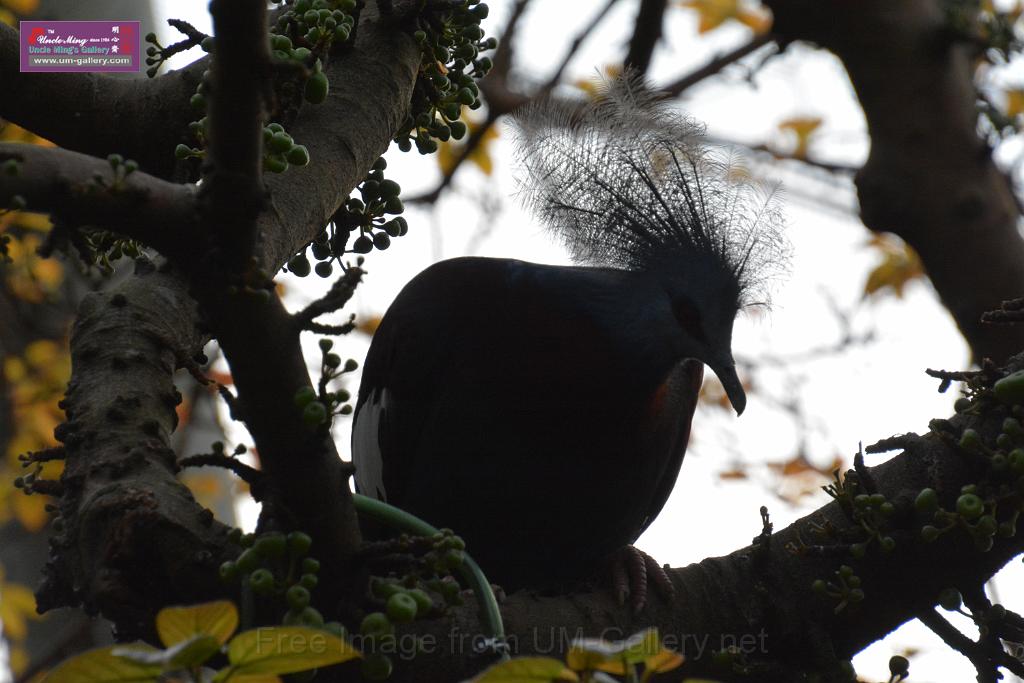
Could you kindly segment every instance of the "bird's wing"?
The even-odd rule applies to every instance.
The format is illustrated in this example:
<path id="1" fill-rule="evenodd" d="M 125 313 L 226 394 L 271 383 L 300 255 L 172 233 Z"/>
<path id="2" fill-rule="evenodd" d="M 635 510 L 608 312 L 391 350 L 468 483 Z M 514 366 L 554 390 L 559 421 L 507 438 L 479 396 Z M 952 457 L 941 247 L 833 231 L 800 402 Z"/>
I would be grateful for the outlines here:
<path id="1" fill-rule="evenodd" d="M 704 365 L 699 360 L 687 359 L 677 366 L 659 389 L 658 405 L 653 416 L 653 427 L 655 432 L 661 432 L 668 443 L 661 443 L 658 447 L 668 449 L 668 456 L 661 471 L 641 528 L 641 533 L 653 522 L 665 504 L 676 482 L 686 450 L 693 416 L 696 408 L 703 379 Z"/>
<path id="2" fill-rule="evenodd" d="M 441 262 L 428 268 L 407 284 L 387 312 L 376 331 L 364 365 L 353 426 L 352 449 L 357 491 L 392 503 L 404 501 L 418 464 L 419 441 L 438 407 L 437 392 L 461 354 L 460 335 L 466 329 L 481 325 L 493 311 L 499 292 L 503 292 L 510 262 L 503 260 L 466 257 Z"/>

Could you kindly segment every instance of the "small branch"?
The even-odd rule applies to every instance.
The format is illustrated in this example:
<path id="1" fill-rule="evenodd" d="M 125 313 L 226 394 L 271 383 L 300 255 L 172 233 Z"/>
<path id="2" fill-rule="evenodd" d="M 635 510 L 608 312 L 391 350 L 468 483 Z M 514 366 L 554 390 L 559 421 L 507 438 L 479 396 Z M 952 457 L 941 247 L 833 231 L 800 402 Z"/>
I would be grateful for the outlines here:
<path id="1" fill-rule="evenodd" d="M 545 84 L 540 90 L 538 94 L 544 96 L 551 92 L 559 83 L 565 70 L 587 37 L 590 36 L 618 0 L 607 0 L 604 6 L 594 15 L 589 23 L 576 35 L 562 61 Z"/>
<path id="2" fill-rule="evenodd" d="M 982 314 L 981 319 L 982 323 L 1001 324 L 1015 324 L 1024 321 L 1024 298 L 1020 298 L 1001 302 L 999 309 L 988 311 Z"/>
<path id="3" fill-rule="evenodd" d="M 670 84 L 660 89 L 669 97 L 675 97 L 696 84 L 718 73 L 723 69 L 759 49 L 773 40 L 773 36 L 769 33 L 757 34 L 748 43 L 716 57 L 703 66 Z"/>
<path id="4" fill-rule="evenodd" d="M 655 47 L 662 34 L 662 28 L 664 15 L 667 5 L 667 0 L 641 0 L 638 14 L 635 22 L 634 31 L 624 63 L 625 68 L 634 70 L 640 74 L 644 74 L 648 71 Z"/>
<path id="5" fill-rule="evenodd" d="M 983 683 L 994 683 L 1003 677 L 998 671 L 998 667 L 1002 666 L 1016 675 L 1024 675 L 1024 663 L 1014 659 L 1004 652 L 994 653 L 989 653 L 981 646 L 963 634 L 941 615 L 933 609 L 918 615 L 918 619 L 937 635 L 948 645 L 962 654 L 970 660 L 978 673 L 978 682 Z"/>
<path id="6" fill-rule="evenodd" d="M 263 480 L 264 476 L 262 472 L 234 458 L 223 454 L 210 453 L 189 456 L 180 460 L 179 464 L 181 468 L 211 466 L 229 470 L 254 489 L 259 487 Z"/>
<path id="7" fill-rule="evenodd" d="M 344 307 L 351 298 L 365 272 L 358 266 L 347 268 L 342 276 L 334 282 L 330 290 L 321 298 L 313 302 L 292 317 L 294 329 L 301 330 L 311 329 L 315 319 L 321 315 L 336 311 Z"/>
<path id="8" fill-rule="evenodd" d="M 194 240 L 200 239 L 196 217 L 197 200 L 195 186 L 170 183 L 136 170 L 118 181 L 108 161 L 61 149 L 14 143 L 0 143 L 0 161 L 13 160 L 17 161 L 15 174 L 0 173 L 0 206 L 10 206 L 16 195 L 23 199 L 28 210 L 47 213 L 75 228 L 86 226 L 109 230 L 154 248 L 172 261 L 184 265 L 194 258 Z"/>

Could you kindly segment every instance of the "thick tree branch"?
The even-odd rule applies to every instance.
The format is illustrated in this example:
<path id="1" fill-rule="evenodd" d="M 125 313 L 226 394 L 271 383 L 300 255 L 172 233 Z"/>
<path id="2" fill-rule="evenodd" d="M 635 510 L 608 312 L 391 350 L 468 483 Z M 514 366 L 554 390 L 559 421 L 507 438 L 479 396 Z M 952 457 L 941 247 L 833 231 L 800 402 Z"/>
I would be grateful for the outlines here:
<path id="1" fill-rule="evenodd" d="M 0 72 L 3 76 L 4 97 L 0 99 L 0 117 L 18 124 L 62 147 L 99 157 L 119 153 L 138 162 L 140 167 L 152 175 L 167 179 L 172 177 L 177 163 L 173 155 L 176 144 L 185 141 L 187 123 L 195 117 L 188 103 L 206 66 L 204 59 L 185 69 L 151 80 L 114 78 L 92 73 L 20 73 L 18 31 L 0 22 Z"/>
<path id="2" fill-rule="evenodd" d="M 100 610 L 129 631 L 148 628 L 154 611 L 164 605 L 198 599 L 215 591 L 217 553 L 230 552 L 222 531 L 193 500 L 175 480 L 166 437 L 174 422 L 174 406 L 168 399 L 174 360 L 198 353 L 206 339 L 186 279 L 169 271 L 134 277 L 111 293 L 86 300 L 73 342 L 73 375 L 68 400 L 69 426 L 60 428 L 68 448 L 69 493 L 60 501 L 67 531 L 55 540 L 55 557 L 38 599 L 41 609 L 85 603 L 90 610 Z M 365 19 L 354 48 L 326 66 L 333 86 L 325 104 L 304 108 L 288 130 L 311 151 L 312 162 L 269 181 L 273 205 L 261 216 L 257 258 L 271 273 L 318 232 L 388 144 L 406 114 L 421 54 L 412 38 L 377 20 Z M 291 401 L 296 389 L 310 382 L 300 355 L 293 353 L 298 334 L 277 298 L 258 295 L 228 297 L 221 291 L 206 298 L 205 309 L 214 320 L 230 363 L 266 470 L 295 505 L 289 512 L 317 527 L 318 522 L 336 527 L 352 523 L 346 473 L 328 438 L 304 427 Z M 106 405 L 120 401 L 127 395 L 126 428 L 106 442 L 96 438 L 112 428 Z M 241 330 L 250 330 L 253 320 L 267 326 L 257 345 Z M 121 576 L 128 564 L 137 567 L 158 566 L 151 575 Z M 313 551 L 328 562 L 347 550 L 328 546 Z M 135 331 L 114 344 L 107 337 L 125 326 Z M 358 538 L 357 531 L 341 529 L 322 538 Z M 132 556 L 110 556 L 126 539 Z M 128 360 L 110 358 L 131 348 Z M 169 571 L 166 587 L 153 588 L 164 576 Z M 303 458 L 314 451 L 319 458 Z"/>
<path id="3" fill-rule="evenodd" d="M 988 356 L 1000 361 L 1024 345 L 1024 328 L 1008 331 L 980 323 L 981 314 L 1002 301 L 1024 293 L 1024 246 L 1017 228 L 1018 211 L 1009 180 L 996 168 L 987 145 L 977 134 L 976 92 L 973 81 L 976 46 L 958 41 L 948 25 L 943 3 L 933 0 L 917 0 L 895 3 L 879 0 L 857 3 L 798 0 L 767 0 L 775 16 L 774 32 L 787 40 L 808 40 L 832 51 L 843 61 L 864 111 L 872 144 L 870 156 L 857 178 L 862 217 L 867 228 L 896 233 L 918 252 L 935 288 L 970 345 L 976 360 Z"/>
<path id="4" fill-rule="evenodd" d="M 634 30 L 624 64 L 628 68 L 634 69 L 641 74 L 645 74 L 649 69 L 654 50 L 662 34 L 662 27 L 668 0 L 641 0 L 639 10 L 635 21 Z"/>
<path id="5" fill-rule="evenodd" d="M 12 172 L 0 174 L 0 207 L 10 207 L 15 196 L 21 197 L 29 210 L 52 214 L 56 222 L 65 222 L 72 230 L 83 226 L 115 232 L 154 248 L 174 261 L 189 258 L 198 236 L 196 186 L 170 183 L 137 170 L 119 179 L 109 161 L 61 149 L 28 144 L 0 143 L 0 161 L 12 160 L 16 162 Z"/>
<path id="6" fill-rule="evenodd" d="M 214 25 L 216 53 L 211 69 L 210 86 L 213 92 L 208 98 L 209 136 L 201 197 L 203 204 L 203 223 L 208 232 L 216 235 L 221 254 L 217 261 L 237 274 L 244 269 L 253 253 L 256 235 L 256 219 L 264 205 L 264 191 L 262 181 L 262 135 L 264 120 L 272 90 L 272 78 L 267 28 L 265 0 L 215 0 L 209 5 Z"/>
<path id="7" fill-rule="evenodd" d="M 849 544 L 863 540 L 864 528 L 849 516 L 850 500 L 832 502 L 774 534 L 732 554 L 670 571 L 678 596 L 671 606 L 654 599 L 639 616 L 615 604 L 605 591 L 554 597 L 526 591 L 508 597 L 502 610 L 513 654 L 563 655 L 570 641 L 576 636 L 619 638 L 650 626 L 657 626 L 668 643 L 688 656 L 683 676 L 704 676 L 718 680 L 799 681 L 798 673 L 827 673 L 833 667 L 908 620 L 931 614 L 941 589 L 951 586 L 979 586 L 1024 550 L 1024 534 L 1019 531 L 1011 538 L 996 538 L 991 551 L 980 552 L 964 526 L 956 527 L 932 542 L 922 540 L 920 529 L 932 520 L 918 514 L 913 501 L 922 488 L 936 488 L 943 508 L 953 509 L 962 485 L 979 482 L 979 455 L 966 453 L 942 432 L 921 437 L 911 434 L 899 438 L 905 452 L 868 472 L 885 498 L 894 508 L 886 534 L 896 539 L 895 549 L 887 555 L 872 541 L 863 559 L 854 558 Z M 488 656 L 473 656 L 472 644 L 479 643 L 482 630 L 473 603 L 456 611 L 450 621 L 417 624 L 415 629 L 435 646 L 427 657 L 419 656 L 402 667 L 392 680 L 456 681 L 470 676 L 488 663 Z M 950 434 L 971 426 L 990 442 L 999 432 L 1008 408 L 985 398 L 981 417 L 961 413 L 943 424 Z M 812 591 L 816 579 L 836 582 L 836 571 L 844 564 L 852 567 L 864 593 L 864 600 L 839 607 L 840 599 Z M 748 673 L 716 667 L 711 654 L 729 644 L 744 647 Z M 1024 357 L 1016 357 L 1014 368 L 1021 366 Z M 757 514 L 751 508 L 752 532 Z M 1000 658 L 994 664 L 1006 666 L 1009 662 Z"/>

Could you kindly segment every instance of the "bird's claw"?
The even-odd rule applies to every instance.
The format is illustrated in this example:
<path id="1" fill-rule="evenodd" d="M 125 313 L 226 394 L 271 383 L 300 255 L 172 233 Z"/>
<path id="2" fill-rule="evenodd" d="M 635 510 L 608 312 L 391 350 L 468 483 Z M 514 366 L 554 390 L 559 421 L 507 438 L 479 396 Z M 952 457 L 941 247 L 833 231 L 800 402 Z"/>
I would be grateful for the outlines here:
<path id="1" fill-rule="evenodd" d="M 645 607 L 649 593 L 649 586 L 652 582 L 656 592 L 669 603 L 674 599 L 675 590 L 670 578 L 665 570 L 653 557 L 631 545 L 626 545 L 616 551 L 606 559 L 611 576 L 611 587 L 619 605 L 625 605 L 628 597 L 630 606 L 633 612 L 639 612 Z"/>

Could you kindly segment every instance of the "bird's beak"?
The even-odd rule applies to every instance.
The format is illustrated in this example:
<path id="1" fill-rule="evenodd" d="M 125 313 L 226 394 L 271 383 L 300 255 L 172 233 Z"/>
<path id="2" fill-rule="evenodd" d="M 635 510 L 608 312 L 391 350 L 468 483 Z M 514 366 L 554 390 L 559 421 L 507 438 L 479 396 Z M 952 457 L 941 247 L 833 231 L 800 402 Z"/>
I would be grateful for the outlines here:
<path id="1" fill-rule="evenodd" d="M 728 363 L 719 365 L 711 366 L 722 385 L 730 402 L 738 415 L 742 414 L 746 405 L 746 396 L 741 382 L 736 372 L 735 365 L 730 358 Z"/>

